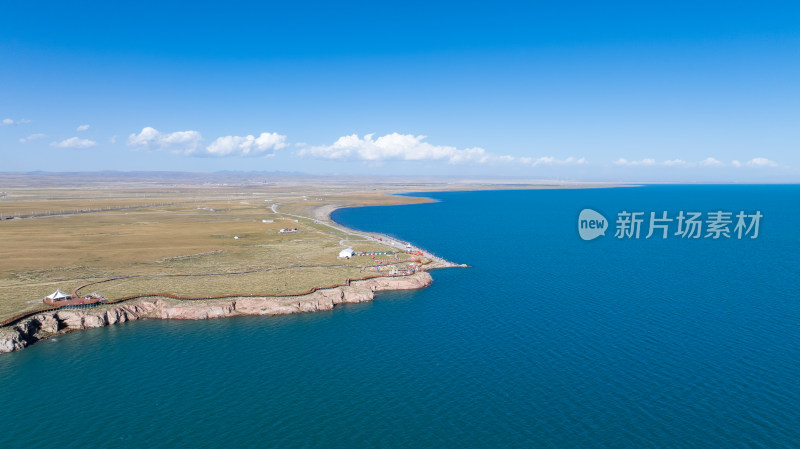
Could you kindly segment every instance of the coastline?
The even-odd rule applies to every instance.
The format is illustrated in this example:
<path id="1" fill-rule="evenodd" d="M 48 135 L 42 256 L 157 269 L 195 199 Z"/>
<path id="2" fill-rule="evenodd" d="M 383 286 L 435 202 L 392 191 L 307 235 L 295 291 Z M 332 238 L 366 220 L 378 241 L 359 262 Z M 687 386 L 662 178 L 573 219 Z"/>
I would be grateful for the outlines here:
<path id="1" fill-rule="evenodd" d="M 190 301 L 182 301 L 163 296 L 138 299 L 116 304 L 103 305 L 88 309 L 61 309 L 39 313 L 12 326 L 0 329 L 0 353 L 11 352 L 23 349 L 39 341 L 75 331 L 100 327 L 142 319 L 172 319 L 191 320 L 248 316 L 271 316 L 332 310 L 337 305 L 345 303 L 356 303 L 373 301 L 375 292 L 394 290 L 420 289 L 429 286 L 434 279 L 425 270 L 410 275 L 390 277 L 379 277 L 351 282 L 347 285 L 321 289 L 299 296 L 243 296 L 221 299 Z"/>
<path id="2" fill-rule="evenodd" d="M 76 331 L 107 326 L 142 319 L 169 319 L 192 320 L 246 316 L 271 316 L 332 310 L 338 304 L 368 302 L 373 301 L 375 292 L 397 290 L 421 289 L 431 285 L 433 279 L 427 271 L 435 269 L 467 266 L 449 261 L 416 247 L 431 261 L 412 274 L 376 277 L 348 280 L 342 285 L 315 288 L 308 292 L 292 295 L 227 295 L 208 299 L 179 297 L 162 293 L 151 293 L 83 309 L 60 308 L 30 312 L 22 318 L 0 327 L 0 354 L 17 351 L 43 340 Z M 275 213 L 314 221 L 353 236 L 357 236 L 377 243 L 395 248 L 403 248 L 406 243 L 380 233 L 356 231 L 331 220 L 331 212 L 342 207 L 365 207 L 360 205 L 349 205 L 323 206 L 324 213 L 309 217 L 278 212 L 276 203 L 272 208 Z"/>
<path id="3" fill-rule="evenodd" d="M 399 206 L 415 204 L 414 199 L 421 199 L 425 202 L 432 203 L 438 201 L 431 198 L 420 196 L 404 196 L 411 192 L 388 194 L 403 198 L 407 198 L 407 202 L 397 204 L 375 205 L 350 204 L 340 205 L 327 205 L 318 207 L 313 210 L 312 217 L 301 215 L 278 212 L 279 203 L 275 203 L 270 207 L 274 213 L 311 221 L 317 224 L 323 225 L 351 236 L 356 236 L 375 243 L 392 247 L 394 249 L 405 250 L 408 243 L 381 233 L 365 231 L 358 231 L 347 227 L 337 222 L 331 218 L 332 213 L 338 209 L 362 207 L 376 207 Z M 430 263 L 426 264 L 423 269 L 427 270 L 443 268 L 467 267 L 467 264 L 459 264 L 435 255 L 422 248 L 412 247 L 416 251 L 420 251 L 425 258 L 429 259 Z M 345 247 L 343 239 L 340 244 Z"/>

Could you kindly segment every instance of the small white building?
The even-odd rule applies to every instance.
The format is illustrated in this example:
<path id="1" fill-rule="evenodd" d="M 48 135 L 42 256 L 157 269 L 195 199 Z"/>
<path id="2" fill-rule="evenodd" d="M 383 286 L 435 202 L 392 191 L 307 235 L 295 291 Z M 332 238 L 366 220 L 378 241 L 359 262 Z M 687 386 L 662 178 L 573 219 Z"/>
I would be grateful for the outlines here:
<path id="1" fill-rule="evenodd" d="M 341 250 L 338 257 L 340 258 L 344 258 L 349 259 L 354 256 L 354 251 L 352 248 L 349 248 Z"/>

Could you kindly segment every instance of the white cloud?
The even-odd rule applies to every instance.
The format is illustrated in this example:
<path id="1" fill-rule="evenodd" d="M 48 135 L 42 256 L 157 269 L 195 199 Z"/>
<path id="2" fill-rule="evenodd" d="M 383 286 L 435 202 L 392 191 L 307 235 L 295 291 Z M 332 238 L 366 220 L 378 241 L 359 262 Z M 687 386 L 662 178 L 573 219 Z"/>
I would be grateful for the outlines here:
<path id="1" fill-rule="evenodd" d="M 139 134 L 131 134 L 128 138 L 128 145 L 158 151 L 164 150 L 184 155 L 203 156 L 254 156 L 261 155 L 268 156 L 273 154 L 275 150 L 281 149 L 287 146 L 286 136 L 275 133 L 262 133 L 257 137 L 252 135 L 242 136 L 223 136 L 218 138 L 205 148 L 201 147 L 202 135 L 197 131 L 190 130 L 167 133 L 163 133 L 151 127 L 145 127 Z M 116 139 L 112 136 L 112 143 Z"/>
<path id="2" fill-rule="evenodd" d="M 624 158 L 620 158 L 614 162 L 615 165 L 624 166 L 650 166 L 657 165 L 657 160 L 650 158 L 641 159 L 643 160 L 630 161 Z"/>
<path id="3" fill-rule="evenodd" d="M 224 136 L 218 138 L 202 151 L 198 151 L 194 154 L 202 155 L 221 156 L 230 156 L 234 155 L 245 156 L 272 155 L 275 151 L 286 147 L 286 136 L 275 133 L 267 133 L 265 132 L 256 137 L 252 135 L 242 136 Z"/>
<path id="4" fill-rule="evenodd" d="M 656 166 L 679 167 L 688 167 L 700 165 L 701 166 L 713 166 L 724 165 L 718 160 L 710 157 L 698 162 L 688 162 L 678 158 L 670 160 L 658 161 L 652 158 L 646 158 L 639 160 L 628 160 L 624 158 L 621 158 L 613 162 L 614 165 L 631 167 L 642 166 Z"/>
<path id="5" fill-rule="evenodd" d="M 642 166 L 655 166 L 678 167 L 687 167 L 699 165 L 718 165 L 722 163 L 712 158 L 708 158 L 702 161 L 695 163 L 676 158 L 671 160 L 658 161 L 652 158 L 646 158 L 639 160 L 628 160 L 624 158 L 620 158 L 613 162 L 614 165 L 631 167 Z"/>
<path id="6" fill-rule="evenodd" d="M 47 137 L 45 134 L 37 133 L 39 134 L 33 134 L 28 136 L 24 138 L 19 138 L 19 142 L 24 144 L 30 141 L 41 139 Z"/>
<path id="7" fill-rule="evenodd" d="M 0 122 L 0 126 L 6 126 L 22 124 L 30 123 L 31 121 L 32 120 L 24 119 L 16 120 L 16 121 L 10 118 L 6 118 L 1 121 Z"/>
<path id="8" fill-rule="evenodd" d="M 113 135 L 109 140 L 109 141 L 111 144 L 115 144 L 117 140 L 118 136 L 117 135 Z"/>
<path id="9" fill-rule="evenodd" d="M 521 157 L 517 159 L 520 163 L 533 166 L 544 165 L 572 165 L 570 164 L 579 165 L 584 164 L 587 162 L 585 158 L 568 157 L 564 159 L 560 159 L 550 156 L 543 157 L 536 158 L 528 157 Z M 501 160 L 505 158 L 510 158 L 509 161 L 513 162 L 515 158 L 508 156 L 501 156 Z"/>
<path id="10" fill-rule="evenodd" d="M 484 149 L 477 147 L 462 149 L 450 146 L 433 145 L 423 141 L 427 137 L 419 135 L 401 134 L 395 132 L 375 139 L 373 134 L 368 134 L 361 138 L 356 134 L 341 137 L 331 145 L 313 146 L 299 150 L 298 155 L 323 159 L 342 160 L 357 160 L 377 162 L 388 160 L 420 161 L 429 160 L 445 160 L 450 163 L 475 162 L 483 163 L 497 157 L 487 153 Z"/>
<path id="11" fill-rule="evenodd" d="M 355 134 L 341 137 L 330 145 L 304 147 L 298 151 L 298 155 L 315 158 L 337 160 L 358 160 L 367 162 L 373 165 L 392 160 L 411 161 L 445 161 L 452 164 L 463 163 L 494 163 L 507 164 L 516 163 L 533 167 L 541 165 L 578 165 L 587 163 L 585 158 L 568 157 L 564 159 L 558 159 L 552 156 L 537 157 L 519 157 L 493 154 L 479 147 L 461 149 L 451 146 L 431 144 L 425 141 L 426 137 L 421 135 L 401 134 L 395 132 L 377 138 L 372 134 L 367 134 L 362 138 Z"/>
<path id="12" fill-rule="evenodd" d="M 89 129 L 90 127 L 90 125 L 88 124 L 83 124 L 85 125 L 81 125 L 76 128 L 77 131 L 85 131 Z"/>
<path id="13" fill-rule="evenodd" d="M 149 150 L 166 150 L 178 153 L 191 154 L 196 151 L 200 144 L 202 137 L 200 133 L 192 130 L 169 133 L 162 133 L 151 127 L 146 127 L 138 134 L 131 134 L 128 139 L 128 145 L 136 147 L 145 148 Z"/>
<path id="14" fill-rule="evenodd" d="M 699 162 L 699 165 L 704 166 L 719 166 L 723 165 L 722 162 L 712 157 L 709 157 Z"/>
<path id="15" fill-rule="evenodd" d="M 483 149 L 479 147 L 474 147 L 461 150 L 454 149 L 454 150 L 448 158 L 448 163 L 456 163 L 473 162 L 484 163 L 497 157 L 488 153 Z M 452 148 L 450 147 L 442 147 L 445 148 Z"/>
<path id="16" fill-rule="evenodd" d="M 738 160 L 733 160 L 729 165 L 713 157 L 708 158 L 695 162 L 688 162 L 680 159 L 666 160 L 662 162 L 658 162 L 654 159 L 648 158 L 636 161 L 631 161 L 621 158 L 613 162 L 619 166 L 647 166 L 660 165 L 674 167 L 721 167 L 725 166 L 742 167 L 777 167 L 780 165 L 769 159 L 758 157 L 742 163 Z"/>
<path id="17" fill-rule="evenodd" d="M 758 157 L 752 159 L 745 164 L 752 167 L 775 167 L 779 165 L 777 163 L 766 158 Z"/>
<path id="18" fill-rule="evenodd" d="M 92 147 L 96 145 L 96 142 L 88 139 L 81 139 L 77 137 L 73 137 L 57 142 L 52 142 L 51 145 L 56 147 L 63 148 L 76 148 L 83 149 Z"/>
<path id="19" fill-rule="evenodd" d="M 738 160 L 733 160 L 732 165 L 736 167 L 745 167 L 743 166 L 752 167 L 777 167 L 780 165 L 775 162 L 766 158 L 757 157 L 743 163 Z"/>

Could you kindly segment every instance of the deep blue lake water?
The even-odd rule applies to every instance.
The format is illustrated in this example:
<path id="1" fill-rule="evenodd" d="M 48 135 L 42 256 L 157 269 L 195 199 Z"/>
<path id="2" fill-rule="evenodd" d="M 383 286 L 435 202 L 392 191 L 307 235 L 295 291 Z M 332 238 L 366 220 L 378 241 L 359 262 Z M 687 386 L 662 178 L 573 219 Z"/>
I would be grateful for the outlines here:
<path id="1" fill-rule="evenodd" d="M 434 285 L 421 291 L 381 293 L 374 303 L 342 306 L 330 312 L 269 318 L 242 318 L 190 322 L 149 320 L 70 334 L 0 358 L 0 448 L 268 447 L 631 448 L 800 448 L 800 186 L 652 186 L 618 189 L 459 192 L 426 194 L 441 202 L 417 205 L 345 209 L 333 213 L 336 221 L 355 228 L 392 234 L 471 268 L 433 271 Z M 678 236 L 645 239 L 650 212 L 717 211 L 733 212 L 745 211 L 762 213 L 758 239 L 683 239 Z M 621 210 L 647 212 L 640 239 L 615 239 L 613 230 L 593 241 L 579 239 L 576 220 L 582 208 L 593 208 L 613 223 Z"/>

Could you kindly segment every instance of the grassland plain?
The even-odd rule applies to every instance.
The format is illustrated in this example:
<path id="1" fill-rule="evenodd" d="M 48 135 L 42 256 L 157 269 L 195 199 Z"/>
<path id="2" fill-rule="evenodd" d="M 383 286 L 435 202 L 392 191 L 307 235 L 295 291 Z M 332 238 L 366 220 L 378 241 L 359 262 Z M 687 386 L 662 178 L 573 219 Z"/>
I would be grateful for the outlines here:
<path id="1" fill-rule="evenodd" d="M 0 249 L 0 320 L 43 307 L 41 299 L 58 288 L 67 292 L 90 283 L 80 293 L 95 291 L 109 299 L 154 292 L 191 296 L 235 294 L 292 294 L 320 286 L 337 284 L 369 273 L 367 266 L 378 263 L 373 258 L 338 259 L 338 252 L 346 246 L 358 251 L 386 251 L 392 249 L 378 242 L 330 226 L 329 213 L 339 207 L 417 203 L 431 200 L 387 194 L 414 191 L 497 188 L 552 188 L 565 186 L 545 185 L 500 185 L 489 183 L 371 180 L 343 178 L 308 178 L 300 176 L 247 176 L 237 175 L 141 174 L 0 174 Z M 407 254 L 382 259 L 402 266 L 411 260 Z M 296 232 L 280 232 L 286 228 L 297 228 Z"/>

